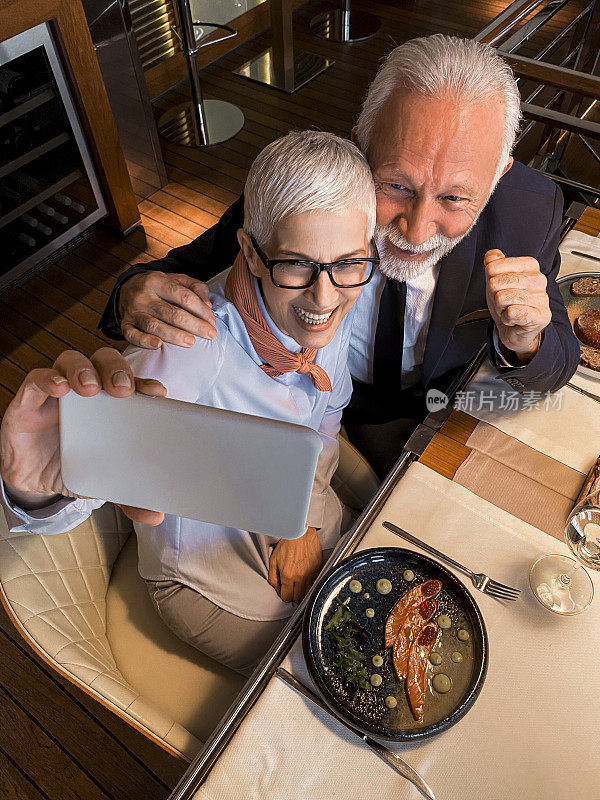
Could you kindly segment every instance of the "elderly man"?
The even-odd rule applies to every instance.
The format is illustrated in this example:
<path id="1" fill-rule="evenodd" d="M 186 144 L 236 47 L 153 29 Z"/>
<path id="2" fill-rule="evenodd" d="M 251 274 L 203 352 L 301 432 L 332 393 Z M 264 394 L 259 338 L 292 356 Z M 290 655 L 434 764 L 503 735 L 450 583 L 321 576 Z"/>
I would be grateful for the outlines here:
<path id="1" fill-rule="evenodd" d="M 392 51 L 371 86 L 353 135 L 369 161 L 377 188 L 377 239 L 382 258 L 381 273 L 359 297 L 349 355 L 355 393 L 343 419 L 351 437 L 383 475 L 395 460 L 409 428 L 424 412 L 423 396 L 430 386 L 444 387 L 487 340 L 490 358 L 502 379 L 515 391 L 556 391 L 572 376 L 580 353 L 555 282 L 560 262 L 557 250 L 563 200 L 554 183 L 514 160 L 510 155 L 520 120 L 520 98 L 511 70 L 491 47 L 467 40 L 438 35 L 406 42 Z M 102 331 L 148 348 L 159 347 L 162 340 L 189 347 L 194 335 L 215 336 L 206 287 L 200 282 L 230 265 L 237 251 L 235 232 L 242 223 L 243 204 L 241 199 L 228 209 L 218 224 L 189 245 L 175 249 L 162 260 L 132 267 L 119 278 L 101 322 Z"/>

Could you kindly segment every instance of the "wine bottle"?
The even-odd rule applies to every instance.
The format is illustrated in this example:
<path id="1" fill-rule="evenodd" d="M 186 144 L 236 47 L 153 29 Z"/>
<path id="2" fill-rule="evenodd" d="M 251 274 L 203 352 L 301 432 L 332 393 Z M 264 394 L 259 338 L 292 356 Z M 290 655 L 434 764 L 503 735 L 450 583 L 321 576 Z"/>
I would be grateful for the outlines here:
<path id="1" fill-rule="evenodd" d="M 26 224 L 35 229 L 44 235 L 48 236 L 52 235 L 52 229 L 48 226 L 42 222 L 28 214 L 22 214 L 21 220 Z"/>
<path id="2" fill-rule="evenodd" d="M 57 201 L 68 207 L 72 205 L 72 199 L 69 197 L 61 193 L 57 193 L 53 196 Z"/>
<path id="3" fill-rule="evenodd" d="M 14 124 L 12 128 L 12 136 L 14 147 L 14 152 L 16 156 L 23 155 L 31 149 L 31 138 L 27 130 L 22 126 L 18 124 Z"/>
<path id="4" fill-rule="evenodd" d="M 36 247 L 37 245 L 36 239 L 32 237 L 28 234 L 21 231 L 18 235 L 19 240 L 21 241 L 29 247 Z"/>
<path id="5" fill-rule="evenodd" d="M 85 207 L 81 204 L 74 200 L 70 197 L 62 193 L 58 193 L 53 196 L 56 200 L 72 210 L 77 213 L 82 214 L 85 212 Z"/>
<path id="6" fill-rule="evenodd" d="M 0 129 L 0 163 L 5 164 L 14 158 L 14 142 L 11 133 L 11 126 L 5 126 Z"/>
<path id="7" fill-rule="evenodd" d="M 67 224 L 69 220 L 66 216 L 61 213 L 57 211 L 51 206 L 46 203 L 41 203 L 36 207 L 40 212 L 51 218 L 60 224 Z"/>
<path id="8" fill-rule="evenodd" d="M 22 170 L 18 170 L 10 175 L 11 182 L 20 188 L 20 189 L 25 188 L 31 191 L 36 192 L 40 191 L 43 187 L 42 181 L 25 172 Z"/>
<path id="9" fill-rule="evenodd" d="M 16 102 L 21 99 L 27 90 L 28 84 L 26 77 L 21 73 L 6 67 L 0 70 L 0 93 L 8 108 L 14 106 Z"/>

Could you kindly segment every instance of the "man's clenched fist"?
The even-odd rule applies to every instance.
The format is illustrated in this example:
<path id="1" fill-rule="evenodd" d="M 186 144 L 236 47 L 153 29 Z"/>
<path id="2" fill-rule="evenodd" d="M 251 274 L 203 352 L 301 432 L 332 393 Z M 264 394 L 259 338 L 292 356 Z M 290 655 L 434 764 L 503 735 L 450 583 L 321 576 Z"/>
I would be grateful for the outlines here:
<path id="1" fill-rule="evenodd" d="M 535 354 L 539 347 L 541 331 L 552 321 L 548 295 L 546 291 L 547 280 L 535 259 L 530 257 L 518 257 L 506 258 L 500 250 L 493 249 L 487 252 L 484 258 L 486 274 L 486 297 L 489 310 L 496 325 L 501 346 L 515 354 L 520 362 L 527 363 Z"/>

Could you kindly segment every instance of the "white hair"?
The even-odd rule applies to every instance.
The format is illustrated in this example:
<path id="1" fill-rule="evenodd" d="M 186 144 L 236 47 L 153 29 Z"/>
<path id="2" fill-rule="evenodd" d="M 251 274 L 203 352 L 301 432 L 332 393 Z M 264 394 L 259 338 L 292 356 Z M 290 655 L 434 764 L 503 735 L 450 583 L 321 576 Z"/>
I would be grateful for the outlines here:
<path id="1" fill-rule="evenodd" d="M 405 89 L 427 98 L 453 97 L 470 101 L 485 101 L 498 96 L 503 102 L 505 113 L 503 145 L 498 166 L 498 177 L 506 165 L 514 144 L 521 118 L 520 95 L 511 69 L 503 58 L 491 46 L 474 41 L 440 34 L 413 39 L 397 47 L 389 54 L 370 87 L 357 123 L 357 139 L 363 151 L 367 154 L 371 135 L 379 113 L 393 91 Z"/>
<path id="2" fill-rule="evenodd" d="M 277 224 L 287 218 L 306 212 L 326 211 L 338 214 L 351 208 L 357 208 L 365 213 L 369 240 L 373 235 L 375 223 L 375 189 L 370 169 L 364 156 L 355 145 L 330 133 L 314 131 L 295 131 L 271 143 L 261 151 L 253 163 L 247 177 L 244 193 L 244 230 L 253 235 L 261 246 L 268 243 Z"/>

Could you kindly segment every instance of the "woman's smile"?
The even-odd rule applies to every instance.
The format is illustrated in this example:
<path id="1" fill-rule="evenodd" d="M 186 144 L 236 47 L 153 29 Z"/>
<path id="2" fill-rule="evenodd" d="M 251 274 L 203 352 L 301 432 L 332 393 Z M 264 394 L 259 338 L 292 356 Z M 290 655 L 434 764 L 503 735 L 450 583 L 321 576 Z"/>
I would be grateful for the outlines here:
<path id="1" fill-rule="evenodd" d="M 320 311 L 310 310 L 294 305 L 293 308 L 298 318 L 300 325 L 307 330 L 313 330 L 317 328 L 323 330 L 329 327 L 334 320 L 334 315 L 337 307 L 327 311 Z"/>

